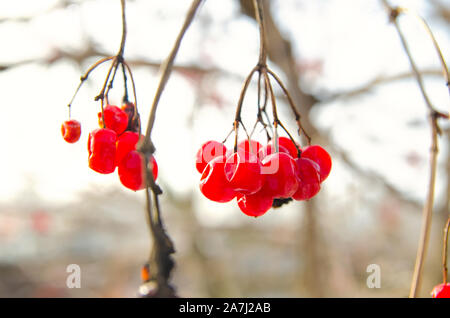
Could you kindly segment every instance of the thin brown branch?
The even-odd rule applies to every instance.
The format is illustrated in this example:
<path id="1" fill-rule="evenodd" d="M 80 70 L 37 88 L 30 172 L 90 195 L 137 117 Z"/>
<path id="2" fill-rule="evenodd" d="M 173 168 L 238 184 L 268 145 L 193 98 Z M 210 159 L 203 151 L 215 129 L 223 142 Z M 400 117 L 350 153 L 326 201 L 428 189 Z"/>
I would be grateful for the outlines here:
<path id="1" fill-rule="evenodd" d="M 253 0 L 253 5 L 255 9 L 255 14 L 256 20 L 258 24 L 260 37 L 259 57 L 258 64 L 263 65 L 261 66 L 266 66 L 267 62 L 267 53 L 266 44 L 265 31 L 264 22 L 263 7 L 261 3 L 262 0 Z"/>
<path id="2" fill-rule="evenodd" d="M 146 136 L 146 143 L 150 143 L 151 135 L 155 119 L 156 114 L 156 110 L 161 96 L 167 82 L 171 74 L 173 67 L 174 61 L 179 49 L 182 40 L 188 28 L 192 22 L 197 11 L 199 7 L 203 0 L 193 0 L 181 29 L 177 37 L 173 47 L 167 58 L 163 64 L 162 64 L 160 69 L 161 75 L 160 79 L 155 95 L 151 108 L 149 119 L 145 136 Z"/>
<path id="3" fill-rule="evenodd" d="M 448 236 L 450 224 L 450 217 L 449 217 L 446 223 L 444 230 L 443 249 L 442 270 L 443 268 L 443 283 L 446 284 L 447 282 L 447 278 L 448 272 L 447 263 L 448 243 Z"/>
<path id="4" fill-rule="evenodd" d="M 436 51 L 437 52 L 442 69 L 442 72 L 446 80 L 446 84 L 448 88 L 450 94 L 450 77 L 448 68 L 439 45 L 431 29 L 425 19 L 418 14 L 408 9 L 402 8 L 397 8 L 397 10 L 399 10 L 403 13 L 409 14 L 417 19 L 425 29 L 431 40 Z"/>
<path id="5" fill-rule="evenodd" d="M 342 91 L 333 93 L 324 92 L 323 95 L 328 95 L 324 98 L 320 98 L 322 103 L 328 103 L 337 99 L 344 99 L 356 97 L 363 94 L 367 94 L 380 85 L 387 84 L 412 78 L 415 78 L 415 74 L 409 71 L 407 72 L 402 72 L 397 74 L 391 75 L 382 76 L 382 75 L 376 77 L 365 85 L 352 89 L 346 91 Z M 441 76 L 441 71 L 437 69 L 425 69 L 421 71 L 421 76 Z"/>
<path id="6" fill-rule="evenodd" d="M 236 152 L 237 151 L 238 133 L 239 124 L 241 123 L 241 115 L 242 107 L 245 95 L 248 87 L 254 74 L 256 71 L 260 71 L 260 67 L 261 66 L 257 65 L 251 71 L 245 80 L 239 97 L 238 104 L 236 110 L 234 124 L 235 139 L 234 148 L 234 152 Z"/>
<path id="7" fill-rule="evenodd" d="M 275 73 L 270 70 L 268 70 L 268 72 L 276 81 L 282 90 L 288 100 L 290 106 L 295 116 L 295 119 L 297 123 L 298 127 L 298 132 L 300 136 L 303 133 L 309 146 L 311 143 L 311 138 L 304 128 L 301 122 L 301 116 L 295 105 L 293 100 L 289 92 L 281 80 Z"/>
<path id="8" fill-rule="evenodd" d="M 148 166 L 149 160 L 155 149 L 151 139 L 151 135 L 155 119 L 157 107 L 161 96 L 173 68 L 174 61 L 180 47 L 183 38 L 188 28 L 192 22 L 202 0 L 194 0 L 191 5 L 187 14 L 183 25 L 177 37 L 174 45 L 166 60 L 161 66 L 161 74 L 160 79 L 151 108 L 146 131 L 143 142 L 139 142 L 138 151 L 142 153 L 145 162 L 146 206 L 147 216 L 153 241 L 153 246 L 150 255 L 149 262 L 152 275 L 152 280 L 156 282 L 156 290 L 149 294 L 143 296 L 154 297 L 175 297 L 175 290 L 169 283 L 170 274 L 174 266 L 174 262 L 171 256 L 174 252 L 174 248 L 172 242 L 166 232 L 163 225 L 159 203 L 158 195 L 162 193 L 161 189 L 155 183 L 152 172 L 152 168 Z M 154 196 L 150 196 L 150 190 Z"/>
<path id="9" fill-rule="evenodd" d="M 426 105 L 429 111 L 429 117 L 431 133 L 431 144 L 429 170 L 430 171 L 426 201 L 423 208 L 422 221 L 422 225 L 416 259 L 409 297 L 413 298 L 417 297 L 420 289 L 422 273 L 423 271 L 428 244 L 430 233 L 432 214 L 433 210 L 435 186 L 437 166 L 438 142 L 438 135 L 439 131 L 438 122 L 438 113 L 433 106 L 426 92 L 421 74 L 413 58 L 404 34 L 401 29 L 397 19 L 401 11 L 397 8 L 391 7 L 387 0 L 382 0 L 384 5 L 388 9 L 392 21 L 399 36 L 400 40 L 418 84 Z"/>

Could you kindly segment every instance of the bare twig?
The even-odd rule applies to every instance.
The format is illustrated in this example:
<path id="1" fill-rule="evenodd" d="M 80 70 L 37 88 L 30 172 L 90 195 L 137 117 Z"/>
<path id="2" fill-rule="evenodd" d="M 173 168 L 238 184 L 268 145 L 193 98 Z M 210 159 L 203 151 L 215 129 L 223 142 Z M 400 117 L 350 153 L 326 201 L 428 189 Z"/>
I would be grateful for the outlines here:
<path id="1" fill-rule="evenodd" d="M 151 140 L 151 135 L 155 120 L 157 107 L 161 96 L 173 68 L 174 61 L 180 47 L 181 42 L 188 28 L 192 22 L 202 0 L 193 0 L 185 19 L 184 23 L 177 37 L 174 45 L 166 60 L 161 66 L 160 70 L 161 74 L 160 79 L 151 108 L 144 140 L 140 142 L 137 148 L 140 153 L 142 153 L 145 164 L 146 202 L 147 219 L 153 240 L 153 245 L 149 260 L 150 268 L 152 279 L 156 284 L 156 289 L 144 296 L 153 297 L 174 297 L 175 293 L 174 289 L 169 283 L 170 274 L 174 266 L 174 262 L 171 256 L 174 252 L 174 248 L 172 243 L 164 228 L 162 220 L 158 197 L 162 192 L 160 188 L 155 184 L 152 173 L 152 167 L 148 166 L 149 159 L 153 154 L 155 150 L 154 146 Z M 154 194 L 150 197 L 150 190 Z"/>
<path id="2" fill-rule="evenodd" d="M 395 27 L 404 50 L 407 56 L 412 70 L 414 74 L 427 107 L 429 111 L 429 117 L 431 132 L 430 167 L 429 166 L 430 173 L 426 200 L 423 208 L 422 225 L 419 242 L 412 282 L 409 296 L 413 298 L 417 297 L 420 288 L 421 280 L 430 233 L 432 215 L 434 199 L 435 186 L 437 166 L 438 142 L 439 127 L 437 120 L 444 115 L 435 110 L 426 92 L 421 74 L 412 56 L 404 34 L 401 29 L 397 19 L 401 11 L 399 8 L 394 8 L 390 6 L 387 0 L 382 0 L 383 4 L 389 11 L 390 17 Z"/>
<path id="3" fill-rule="evenodd" d="M 448 243 L 448 236 L 450 224 L 450 217 L 449 217 L 446 223 L 444 230 L 443 249 L 442 270 L 443 268 L 443 283 L 446 284 L 447 282 L 447 278 L 448 272 L 447 263 Z"/>
<path id="4" fill-rule="evenodd" d="M 155 119 L 157 106 L 159 102 L 162 93 L 169 78 L 171 74 L 175 58 L 177 54 L 182 40 L 187 30 L 194 18 L 196 12 L 200 5 L 203 0 L 194 0 L 191 5 L 183 25 L 177 37 L 174 45 L 169 55 L 163 64 L 162 64 L 160 69 L 161 75 L 160 79 L 155 95 L 151 108 L 149 119 L 145 136 L 146 136 L 146 143 L 150 143 L 151 135 Z"/>
<path id="5" fill-rule="evenodd" d="M 403 8 L 397 8 L 400 12 L 408 14 L 416 18 L 422 25 L 425 29 L 430 38 L 437 53 L 441 64 L 442 70 L 442 72 L 446 80 L 446 84 L 448 88 L 450 94 L 450 77 L 448 68 L 439 45 L 431 29 L 428 24 L 423 17 L 409 9 Z"/>

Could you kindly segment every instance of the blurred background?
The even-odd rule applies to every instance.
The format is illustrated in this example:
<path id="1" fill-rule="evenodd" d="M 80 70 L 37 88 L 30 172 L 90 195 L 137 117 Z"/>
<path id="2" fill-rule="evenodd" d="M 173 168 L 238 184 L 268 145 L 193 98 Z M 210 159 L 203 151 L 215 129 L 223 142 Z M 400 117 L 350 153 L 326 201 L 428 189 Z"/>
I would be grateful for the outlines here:
<path id="1" fill-rule="evenodd" d="M 334 0 L 265 0 L 269 65 L 285 82 L 303 116 L 303 122 L 315 143 L 327 148 L 333 159 L 333 168 L 320 193 L 310 202 L 293 202 L 254 220 L 240 212 L 235 201 L 221 205 L 203 198 L 198 187 L 199 175 L 195 169 L 195 152 L 205 140 L 223 140 L 231 128 L 242 82 L 257 61 L 259 38 L 250 0 L 209 0 L 204 3 L 182 43 L 174 71 L 159 104 L 153 136 L 160 173 L 158 180 L 164 191 L 161 204 L 165 223 L 176 249 L 173 282 L 180 296 L 189 297 L 408 297 L 420 231 L 421 211 L 427 191 L 430 132 L 426 108 L 396 33 L 380 1 Z M 151 241 L 145 221 L 145 195 L 122 187 L 116 173 L 101 176 L 88 168 L 86 147 L 88 132 L 96 128 L 100 104 L 93 100 L 102 87 L 108 66 L 99 67 L 89 78 L 73 103 L 72 117 L 82 122 L 82 136 L 77 144 L 66 144 L 59 128 L 68 115 L 67 105 L 82 75 L 97 59 L 117 53 L 121 36 L 120 1 L 102 0 L 0 0 L 0 86 L 2 115 L 0 119 L 0 297 L 136 297 L 140 283 L 140 269 L 148 257 Z M 158 67 L 170 50 L 191 1 L 127 0 L 128 31 L 125 55 L 133 70 L 142 122 L 146 121 L 158 81 Z M 424 297 L 441 281 L 442 230 L 449 213 L 450 183 L 450 126 L 442 121 L 435 202 L 431 236 L 420 295 Z M 437 109 L 449 112 L 448 92 L 431 42 L 417 21 L 406 16 L 399 20 L 425 79 L 426 88 Z M 429 22 L 446 59 L 450 60 L 450 0 L 392 1 L 391 5 L 403 5 L 420 13 Z M 251 128 L 256 118 L 256 82 L 251 83 L 244 105 L 243 120 Z M 281 91 L 276 89 L 280 118 L 294 135 L 297 127 Z M 67 265 L 78 264 L 81 269 L 81 289 L 66 288 Z M 369 264 L 381 266 L 381 289 L 369 289 L 366 284 Z M 110 95 L 110 102 L 120 104 L 123 91 L 119 76 Z M 265 142 L 265 134 L 257 130 L 256 139 Z"/>

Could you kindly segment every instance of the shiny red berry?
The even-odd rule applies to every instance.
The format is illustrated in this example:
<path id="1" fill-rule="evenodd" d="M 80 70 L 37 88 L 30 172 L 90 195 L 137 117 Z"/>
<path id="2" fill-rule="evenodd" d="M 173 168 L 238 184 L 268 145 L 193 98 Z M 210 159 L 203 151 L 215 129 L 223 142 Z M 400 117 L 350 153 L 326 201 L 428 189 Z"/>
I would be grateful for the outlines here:
<path id="1" fill-rule="evenodd" d="M 304 158 L 295 158 L 296 166 L 296 173 L 299 183 L 298 189 L 297 190 L 292 197 L 295 200 L 308 200 L 315 196 L 320 190 L 320 181 L 319 172 L 320 168 L 316 163 L 308 159 Z"/>
<path id="2" fill-rule="evenodd" d="M 268 144 L 260 149 L 258 153 L 258 157 L 261 161 L 267 156 L 272 154 L 276 152 L 274 146 L 270 144 Z M 279 152 L 283 152 L 289 154 L 289 151 L 284 147 L 280 145 L 279 146 Z"/>
<path id="3" fill-rule="evenodd" d="M 251 195 L 246 195 L 238 194 L 237 197 L 238 206 L 243 213 L 249 216 L 257 217 L 264 214 L 272 207 L 273 199 L 271 195 L 267 195 L 262 190 L 256 193 Z"/>
<path id="4" fill-rule="evenodd" d="M 271 194 L 273 198 L 289 198 L 298 190 L 298 181 L 296 175 L 296 164 L 293 158 L 288 154 L 280 152 L 267 156 L 262 162 L 263 166 L 262 173 L 266 175 L 265 182 L 263 188 L 266 193 Z"/>
<path id="5" fill-rule="evenodd" d="M 251 153 L 245 152 L 241 149 L 234 153 L 227 158 L 224 168 L 226 178 L 229 182 L 230 186 L 233 190 L 242 194 L 252 194 L 258 192 L 262 187 L 264 179 L 264 175 L 261 174 L 261 170 L 262 164 L 256 155 Z"/>
<path id="6" fill-rule="evenodd" d="M 139 134 L 131 131 L 126 131 L 121 135 L 119 136 L 117 141 L 116 148 L 117 146 L 116 153 L 116 160 L 118 164 L 119 164 L 128 153 L 133 150 L 136 150 L 136 146 L 139 140 Z"/>
<path id="7" fill-rule="evenodd" d="M 255 154 L 256 156 L 262 147 L 263 147 L 258 141 L 245 139 L 245 140 L 242 141 L 238 143 L 238 149 L 242 149 L 246 152 Z"/>
<path id="8" fill-rule="evenodd" d="M 132 150 L 125 156 L 118 166 L 118 172 L 119 178 L 122 184 L 126 187 L 134 191 L 137 191 L 145 188 L 145 171 L 143 170 L 144 164 L 143 158 L 141 154 L 136 150 Z M 156 181 L 158 174 L 158 166 L 156 161 L 152 155 L 149 161 L 149 165 L 152 169 L 152 174 L 155 181 Z"/>
<path id="9" fill-rule="evenodd" d="M 96 129 L 89 134 L 88 144 L 89 158 L 89 167 L 95 171 L 104 174 L 108 174 L 114 172 L 116 165 L 116 146 L 117 134 L 113 130 L 109 129 Z"/>
<path id="10" fill-rule="evenodd" d="M 207 165 L 203 171 L 200 181 L 200 190 L 204 196 L 213 201 L 222 203 L 230 201 L 236 196 L 236 192 L 231 188 L 229 183 L 226 179 L 224 169 L 226 158 L 225 156 L 219 156 L 210 161 Z"/>
<path id="11" fill-rule="evenodd" d="M 105 128 L 108 128 L 113 130 L 119 135 L 124 132 L 128 125 L 128 116 L 126 112 L 117 106 L 111 105 L 107 105 L 104 109 L 103 115 L 104 119 Z M 99 118 L 99 122 L 102 127 L 102 116 L 101 112 L 98 114 Z"/>
<path id="12" fill-rule="evenodd" d="M 320 172 L 320 178 L 322 183 L 327 177 L 330 173 L 332 165 L 332 161 L 330 156 L 327 151 L 318 145 L 310 145 L 312 146 L 305 147 L 302 152 L 302 158 L 306 158 L 311 160 L 315 162 L 319 165 L 320 169 L 319 174 Z"/>
<path id="13" fill-rule="evenodd" d="M 297 147 L 290 138 L 282 136 L 283 137 L 279 137 L 278 140 L 279 147 L 282 147 L 288 150 L 288 152 L 292 157 L 294 159 L 298 157 L 298 152 Z M 271 140 L 269 144 L 272 145 L 274 145 L 274 140 Z"/>
<path id="14" fill-rule="evenodd" d="M 81 133 L 81 123 L 76 120 L 71 119 L 64 122 L 61 127 L 61 132 L 63 137 L 66 142 L 70 143 L 74 143 L 78 141 L 80 137 Z"/>
<path id="15" fill-rule="evenodd" d="M 202 173 L 205 168 L 210 161 L 217 157 L 221 157 L 225 155 L 227 151 L 226 147 L 222 143 L 215 141 L 207 141 L 201 146 L 196 155 L 196 168 L 199 173 Z"/>
<path id="16" fill-rule="evenodd" d="M 442 283 L 434 287 L 431 293 L 432 297 L 435 298 L 450 298 L 450 283 L 445 283 L 447 284 Z"/>

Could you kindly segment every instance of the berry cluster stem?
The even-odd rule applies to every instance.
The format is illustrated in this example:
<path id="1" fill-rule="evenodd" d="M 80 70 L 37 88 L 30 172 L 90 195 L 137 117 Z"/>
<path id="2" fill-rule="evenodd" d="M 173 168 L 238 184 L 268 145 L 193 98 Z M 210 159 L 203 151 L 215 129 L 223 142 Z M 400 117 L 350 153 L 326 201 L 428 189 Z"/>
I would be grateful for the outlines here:
<path id="1" fill-rule="evenodd" d="M 73 96 L 68 105 L 69 111 L 69 120 L 71 116 L 71 106 L 76 96 L 84 82 L 85 82 L 92 71 L 105 62 L 111 61 L 111 64 L 109 68 L 103 85 L 98 95 L 93 99 L 96 101 L 100 100 L 101 104 L 101 113 L 103 124 L 103 128 L 105 128 L 104 123 L 104 112 L 105 100 L 108 105 L 108 93 L 113 88 L 113 84 L 118 68 L 122 65 L 122 70 L 124 82 L 124 95 L 123 100 L 128 102 L 128 97 L 127 78 L 126 71 L 128 71 L 133 85 L 134 101 L 134 105 L 135 109 L 134 116 L 138 116 L 137 107 L 137 102 L 134 81 L 130 68 L 126 63 L 123 57 L 126 41 L 127 32 L 126 13 L 125 15 L 126 7 L 126 0 L 120 0 L 121 4 L 122 30 L 121 40 L 118 52 L 115 56 L 106 57 L 101 59 L 88 68 L 86 73 L 80 78 L 80 82 Z"/>
<path id="2" fill-rule="evenodd" d="M 237 151 L 239 124 L 246 130 L 241 119 L 241 114 L 244 98 L 248 87 L 255 72 L 258 72 L 257 95 L 258 93 L 258 106 L 257 119 L 250 135 L 246 132 L 249 139 L 253 134 L 259 122 L 266 132 L 268 140 L 274 138 L 274 146 L 277 152 L 279 151 L 278 140 L 278 126 L 279 124 L 289 137 L 297 147 L 298 155 L 300 157 L 301 151 L 292 136 L 278 118 L 276 100 L 272 85 L 270 81 L 270 75 L 276 81 L 289 101 L 289 105 L 294 113 L 298 127 L 298 135 L 304 134 L 309 146 L 311 142 L 311 139 L 304 129 L 301 123 L 301 116 L 296 107 L 288 91 L 282 82 L 276 74 L 267 67 L 267 53 L 265 32 L 263 6 L 260 0 L 253 0 L 253 4 L 255 11 L 255 18 L 258 24 L 259 29 L 260 41 L 258 64 L 254 67 L 246 78 L 243 85 L 237 105 L 235 119 L 233 125 L 233 130 L 235 134 L 234 151 Z M 270 95 L 272 107 L 273 127 L 270 124 L 270 120 L 266 110 L 266 106 Z M 261 106 L 261 80 L 263 80 L 264 86 L 264 104 Z M 273 137 L 270 136 L 267 127 L 271 128 Z M 267 119 L 268 124 L 264 120 Z"/>

